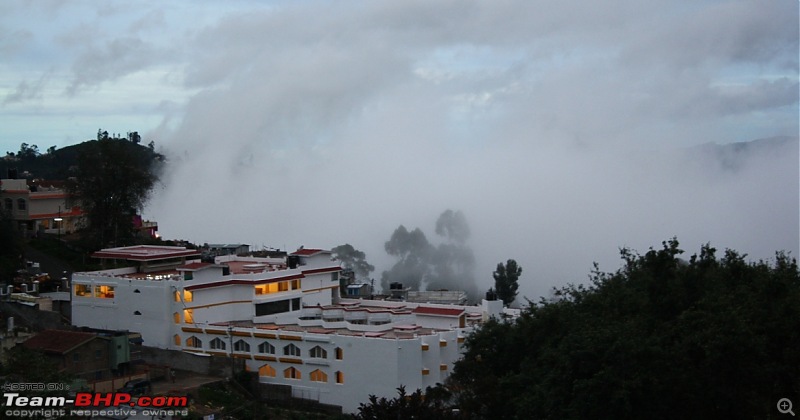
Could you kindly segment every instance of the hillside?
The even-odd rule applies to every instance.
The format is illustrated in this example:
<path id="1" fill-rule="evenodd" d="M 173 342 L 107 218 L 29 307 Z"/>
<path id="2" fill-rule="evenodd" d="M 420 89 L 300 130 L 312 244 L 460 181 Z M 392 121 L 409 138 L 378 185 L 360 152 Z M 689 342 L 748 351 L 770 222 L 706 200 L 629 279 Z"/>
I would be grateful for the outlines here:
<path id="1" fill-rule="evenodd" d="M 77 165 L 78 157 L 83 153 L 93 149 L 98 140 L 88 140 L 82 143 L 65 147 L 61 149 L 48 149 L 45 153 L 41 153 L 36 145 L 22 144 L 18 152 L 8 152 L 0 161 L 0 177 L 6 178 L 10 170 L 15 170 L 18 178 L 57 180 L 64 180 L 71 176 L 71 168 Z M 137 133 L 130 133 L 128 138 L 114 137 L 107 137 L 107 132 L 100 132 L 97 137 L 119 142 L 128 154 L 134 157 L 135 162 L 143 169 L 157 173 L 162 165 L 166 160 L 165 156 L 155 152 L 153 141 L 147 146 L 140 144 L 140 138 Z"/>

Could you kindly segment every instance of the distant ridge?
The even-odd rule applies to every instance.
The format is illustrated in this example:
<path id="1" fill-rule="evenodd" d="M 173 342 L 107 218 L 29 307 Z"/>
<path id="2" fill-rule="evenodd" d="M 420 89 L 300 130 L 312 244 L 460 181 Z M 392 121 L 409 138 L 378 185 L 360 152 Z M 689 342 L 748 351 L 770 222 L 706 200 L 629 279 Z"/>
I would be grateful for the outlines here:
<path id="1" fill-rule="evenodd" d="M 748 160 L 760 157 L 771 157 L 780 156 L 786 154 L 792 154 L 796 157 L 800 157 L 800 137 L 796 136 L 773 136 L 775 137 L 762 138 L 749 141 L 721 144 L 713 143 L 707 143 L 689 148 L 688 151 L 691 154 L 697 154 L 714 157 L 718 161 L 724 169 L 736 171 L 742 167 Z"/>

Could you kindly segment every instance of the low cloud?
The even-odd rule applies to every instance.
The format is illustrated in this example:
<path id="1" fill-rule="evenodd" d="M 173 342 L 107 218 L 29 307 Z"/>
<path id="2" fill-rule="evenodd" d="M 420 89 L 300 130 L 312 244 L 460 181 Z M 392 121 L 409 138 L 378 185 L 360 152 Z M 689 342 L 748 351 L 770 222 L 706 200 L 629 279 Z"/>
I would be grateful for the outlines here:
<path id="1" fill-rule="evenodd" d="M 495 264 L 513 258 L 524 268 L 520 296 L 546 295 L 551 286 L 586 280 L 593 260 L 609 271 L 618 268 L 618 246 L 644 250 L 676 235 L 689 252 L 708 242 L 766 259 L 779 248 L 798 253 L 797 82 L 796 2 L 780 3 L 777 11 L 749 2 L 710 4 L 615 2 L 613 7 L 509 1 L 475 5 L 458 2 L 347 3 L 334 7 L 317 4 L 283 6 L 228 16 L 202 31 L 186 48 L 186 85 L 198 91 L 183 107 L 180 123 L 149 132 L 172 157 L 163 190 L 157 192 L 148 210 L 159 222 L 163 236 L 202 242 L 240 242 L 292 249 L 300 245 L 329 248 L 346 242 L 363 251 L 379 273 L 394 264 L 383 248 L 398 225 L 434 232 L 435 217 L 448 208 L 461 210 L 469 222 L 477 283 L 488 289 Z M 787 134 L 794 139 L 773 146 L 779 152 L 749 154 L 733 167 L 696 144 L 754 139 Z M 97 54 L 101 61 L 115 50 L 110 43 Z"/>

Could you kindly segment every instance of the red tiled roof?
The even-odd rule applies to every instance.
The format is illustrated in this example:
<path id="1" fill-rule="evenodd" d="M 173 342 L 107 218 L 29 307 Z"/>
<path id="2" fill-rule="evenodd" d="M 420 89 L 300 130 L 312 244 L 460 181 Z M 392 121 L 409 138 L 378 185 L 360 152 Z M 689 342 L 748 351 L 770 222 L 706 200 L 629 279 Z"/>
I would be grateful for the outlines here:
<path id="1" fill-rule="evenodd" d="M 93 333 L 56 330 L 45 330 L 23 342 L 22 344 L 26 349 L 43 351 L 49 353 L 63 354 L 97 337 L 97 335 Z"/>
<path id="2" fill-rule="evenodd" d="M 321 252 L 331 252 L 326 250 L 318 249 L 307 249 L 303 248 L 305 249 L 299 249 L 290 255 L 309 256 L 314 255 Z"/>
<path id="3" fill-rule="evenodd" d="M 459 316 L 466 310 L 463 308 L 445 308 L 431 307 L 419 306 L 412 311 L 416 314 L 429 315 L 452 316 Z"/>

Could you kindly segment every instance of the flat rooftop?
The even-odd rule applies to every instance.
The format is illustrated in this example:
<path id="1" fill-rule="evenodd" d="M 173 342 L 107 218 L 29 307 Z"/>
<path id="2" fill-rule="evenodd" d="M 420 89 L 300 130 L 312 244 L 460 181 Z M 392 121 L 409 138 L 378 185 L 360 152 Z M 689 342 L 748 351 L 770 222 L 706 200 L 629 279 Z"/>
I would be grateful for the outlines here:
<path id="1" fill-rule="evenodd" d="M 184 247 L 170 246 L 139 245 L 134 246 L 111 248 L 103 249 L 92 254 L 92 257 L 104 259 L 121 259 L 135 261 L 156 261 L 160 260 L 184 257 L 198 257 L 201 255 L 200 251 Z"/>

